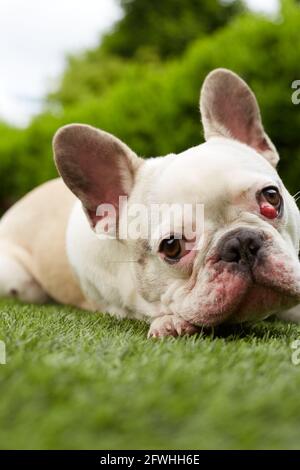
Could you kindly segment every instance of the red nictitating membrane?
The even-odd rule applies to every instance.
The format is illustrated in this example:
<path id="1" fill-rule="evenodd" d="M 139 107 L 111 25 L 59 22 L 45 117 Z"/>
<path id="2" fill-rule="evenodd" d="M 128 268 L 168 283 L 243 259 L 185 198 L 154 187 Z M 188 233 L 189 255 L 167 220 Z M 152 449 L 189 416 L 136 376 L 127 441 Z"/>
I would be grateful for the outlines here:
<path id="1" fill-rule="evenodd" d="M 267 203 L 262 203 L 260 206 L 260 213 L 264 216 L 269 219 L 273 219 L 277 218 L 278 214 L 278 210 L 274 207 L 271 205 Z"/>

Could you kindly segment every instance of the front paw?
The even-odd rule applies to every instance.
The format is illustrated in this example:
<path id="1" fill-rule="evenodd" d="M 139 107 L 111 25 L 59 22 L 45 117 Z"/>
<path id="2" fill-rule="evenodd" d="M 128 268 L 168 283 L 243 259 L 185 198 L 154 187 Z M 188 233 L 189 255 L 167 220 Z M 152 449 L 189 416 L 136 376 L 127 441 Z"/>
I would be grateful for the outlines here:
<path id="1" fill-rule="evenodd" d="M 148 334 L 148 338 L 154 337 L 159 338 L 167 336 L 171 336 L 175 337 L 177 336 L 192 335 L 199 332 L 199 328 L 183 319 L 174 315 L 165 315 L 154 319 L 151 325 Z"/>

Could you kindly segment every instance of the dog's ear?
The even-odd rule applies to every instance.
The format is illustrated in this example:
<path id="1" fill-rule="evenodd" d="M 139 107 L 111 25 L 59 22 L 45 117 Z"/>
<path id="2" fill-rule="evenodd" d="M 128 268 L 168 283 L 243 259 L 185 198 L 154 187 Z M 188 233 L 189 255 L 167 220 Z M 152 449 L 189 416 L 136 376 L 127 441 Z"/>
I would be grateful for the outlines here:
<path id="1" fill-rule="evenodd" d="M 87 125 L 73 124 L 60 128 L 53 139 L 54 158 L 59 172 L 66 184 L 76 196 L 80 199 L 87 214 L 92 227 L 94 228 L 100 219 L 97 213 L 97 207 L 101 204 L 108 204 L 113 205 L 118 216 L 119 196 L 128 196 L 132 190 L 136 172 L 143 161 L 121 141 L 110 134 Z"/>
<path id="2" fill-rule="evenodd" d="M 235 139 L 252 147 L 261 154 L 275 167 L 278 163 L 279 157 L 274 145 L 266 134 L 263 127 L 259 107 L 254 94 L 245 82 L 237 74 L 225 69 L 216 69 L 207 76 L 202 87 L 200 99 L 200 108 L 204 130 L 205 138 L 207 140 L 212 137 L 220 136 Z"/>

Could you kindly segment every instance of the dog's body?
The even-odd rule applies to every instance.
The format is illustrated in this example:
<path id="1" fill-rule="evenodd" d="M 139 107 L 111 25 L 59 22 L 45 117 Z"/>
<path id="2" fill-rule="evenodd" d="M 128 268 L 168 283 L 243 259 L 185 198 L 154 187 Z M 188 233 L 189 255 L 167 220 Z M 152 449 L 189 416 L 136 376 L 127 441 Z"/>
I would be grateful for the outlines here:
<path id="1" fill-rule="evenodd" d="M 0 224 L 0 295 L 11 295 L 25 301 L 42 303 L 51 298 L 62 303 L 124 316 L 151 320 L 150 335 L 157 336 L 192 333 L 200 326 L 259 319 L 297 305 L 300 301 L 300 269 L 298 259 L 300 224 L 297 206 L 283 185 L 275 169 L 278 158 L 275 148 L 263 131 L 255 98 L 245 83 L 230 71 L 218 70 L 208 76 L 202 91 L 201 106 L 206 142 L 181 154 L 146 160 L 139 159 L 124 143 L 106 133 L 81 125 L 66 126 L 55 136 L 54 145 L 57 166 L 65 182 L 59 179 L 47 183 L 29 194 L 6 213 Z M 174 240 L 174 233 L 182 227 L 182 219 L 174 220 L 172 232 L 165 232 L 165 220 L 159 226 L 151 221 L 148 236 L 120 238 L 120 231 L 128 221 L 127 213 L 118 206 L 119 196 L 128 196 L 129 207 L 141 202 L 146 206 L 168 204 L 204 204 L 205 218 L 200 242 L 198 238 L 187 245 L 186 240 Z M 107 234 L 99 239 L 99 228 L 110 216 L 102 217 L 96 209 L 103 203 L 112 205 L 116 209 L 117 237 Z M 148 214 L 139 219 L 143 228 L 147 225 Z"/>
<path id="2" fill-rule="evenodd" d="M 44 184 L 35 189 L 13 206 L 4 216 L 1 221 L 0 228 L 0 294 L 15 296 L 22 300 L 35 303 L 45 302 L 50 297 L 62 303 L 84 306 L 85 300 L 77 280 L 72 271 L 67 257 L 65 240 L 68 220 L 76 199 L 60 178 Z"/>

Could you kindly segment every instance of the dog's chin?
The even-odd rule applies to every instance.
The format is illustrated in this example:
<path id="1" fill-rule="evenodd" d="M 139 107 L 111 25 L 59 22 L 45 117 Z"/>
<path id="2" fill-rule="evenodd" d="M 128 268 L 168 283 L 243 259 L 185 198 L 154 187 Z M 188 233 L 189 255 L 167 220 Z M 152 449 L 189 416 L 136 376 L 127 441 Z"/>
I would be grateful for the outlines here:
<path id="1" fill-rule="evenodd" d="M 189 321 L 194 324 L 204 326 L 216 326 L 223 323 L 235 323 L 250 322 L 264 319 L 273 314 L 294 306 L 300 302 L 300 271 L 298 263 L 288 263 L 281 257 L 269 257 L 251 269 L 245 265 L 235 266 L 229 266 L 222 262 L 211 265 L 209 270 L 205 287 L 198 291 L 198 305 Z M 193 307 L 196 307 L 197 286 L 193 290 Z M 188 319 L 188 312 L 185 311 L 184 319 Z"/>

